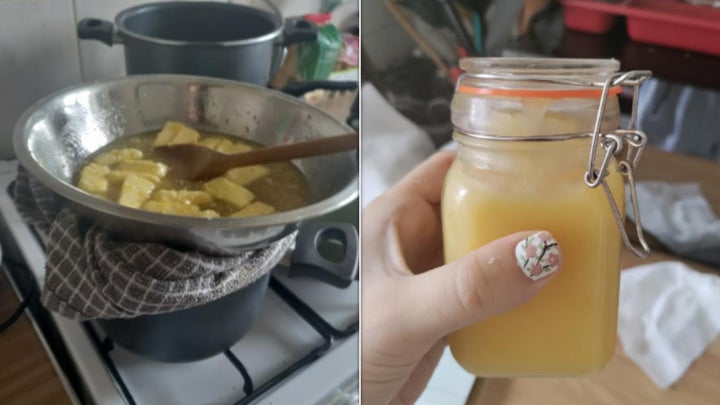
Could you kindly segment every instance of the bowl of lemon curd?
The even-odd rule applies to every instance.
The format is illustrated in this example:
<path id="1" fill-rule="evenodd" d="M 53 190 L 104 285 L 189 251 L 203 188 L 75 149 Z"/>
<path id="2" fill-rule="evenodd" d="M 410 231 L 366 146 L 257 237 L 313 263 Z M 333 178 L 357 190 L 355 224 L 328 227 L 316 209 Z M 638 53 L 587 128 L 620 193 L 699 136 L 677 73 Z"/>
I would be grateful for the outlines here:
<path id="1" fill-rule="evenodd" d="M 446 177 L 442 199 L 442 216 L 445 259 L 450 262 L 502 236 L 525 230 L 547 230 L 556 238 L 563 251 L 563 261 L 556 279 L 545 289 L 520 307 L 452 333 L 448 338 L 453 357 L 469 372 L 479 376 L 572 376 L 588 374 L 601 369 L 611 358 L 615 347 L 622 229 L 618 227 L 614 216 L 624 217 L 625 177 L 620 165 L 629 139 L 641 148 L 645 138 L 620 132 L 618 96 L 622 83 L 616 60 L 500 58 L 471 58 L 460 61 L 465 73 L 460 77 L 452 103 L 453 136 L 458 145 L 458 154 Z M 605 104 L 598 119 L 604 91 Z M 609 196 L 614 200 L 616 212 L 612 210 Z"/>

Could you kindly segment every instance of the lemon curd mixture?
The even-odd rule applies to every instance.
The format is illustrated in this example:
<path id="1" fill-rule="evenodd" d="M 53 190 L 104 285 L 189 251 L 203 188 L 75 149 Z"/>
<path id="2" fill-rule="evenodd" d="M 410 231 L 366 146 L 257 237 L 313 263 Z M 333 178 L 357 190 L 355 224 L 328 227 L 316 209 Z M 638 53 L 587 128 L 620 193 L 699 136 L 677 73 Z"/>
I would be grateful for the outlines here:
<path id="1" fill-rule="evenodd" d="M 549 230 L 557 240 L 563 255 L 563 262 L 556 279 L 535 297 L 518 308 L 457 331 L 449 336 L 449 345 L 456 360 L 471 373 L 484 376 L 539 375 L 579 375 L 596 371 L 610 359 L 615 347 L 619 277 L 620 236 L 602 187 L 590 188 L 583 182 L 591 140 L 585 139 L 544 142 L 517 142 L 482 140 L 456 133 L 460 153 L 447 174 L 443 193 L 442 210 L 445 260 L 450 262 L 502 236 L 525 230 Z M 485 110 L 483 132 L 514 136 L 531 136 L 539 134 L 568 134 L 592 128 L 593 115 L 579 116 L 549 109 L 557 100 L 528 100 L 522 107 L 512 112 Z M 606 179 L 620 210 L 624 210 L 624 183 L 613 162 Z M 603 153 L 601 149 L 598 162 L 602 161 Z"/>
<path id="2" fill-rule="evenodd" d="M 301 172 L 290 162 L 285 162 L 234 168 L 219 177 L 206 181 L 191 181 L 168 176 L 169 168 L 154 157 L 153 150 L 157 146 L 187 143 L 197 144 L 228 154 L 248 151 L 260 145 L 235 137 L 212 133 L 201 133 L 178 122 L 168 122 L 159 133 L 145 133 L 121 138 L 105 146 L 91 156 L 75 177 L 78 188 L 94 195 L 128 207 L 166 214 L 211 218 L 226 217 L 248 217 L 295 209 L 306 205 L 309 199 L 309 190 L 307 181 Z"/>

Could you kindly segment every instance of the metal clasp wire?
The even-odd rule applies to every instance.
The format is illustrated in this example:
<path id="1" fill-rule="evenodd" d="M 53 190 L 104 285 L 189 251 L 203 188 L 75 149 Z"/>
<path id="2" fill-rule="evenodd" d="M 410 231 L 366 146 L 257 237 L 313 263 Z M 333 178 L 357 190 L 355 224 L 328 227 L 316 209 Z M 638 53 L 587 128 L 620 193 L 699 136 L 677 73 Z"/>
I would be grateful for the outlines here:
<path id="1" fill-rule="evenodd" d="M 637 130 L 637 109 L 640 83 L 651 76 L 651 71 L 631 71 L 615 74 L 602 83 L 602 92 L 595 123 L 588 160 L 588 168 L 585 175 L 585 182 L 591 189 L 601 185 L 608 201 L 625 246 L 638 256 L 643 258 L 649 256 L 651 251 L 644 237 L 640 217 L 635 184 L 634 173 L 647 141 L 646 135 L 641 131 Z M 630 200 L 634 215 L 637 238 L 640 246 L 634 246 L 630 240 L 625 227 L 624 218 L 621 214 L 606 180 L 608 173 L 608 168 L 613 156 L 618 156 L 627 145 L 627 152 L 624 160 L 618 160 L 618 167 L 619 173 L 627 178 L 630 191 Z M 603 134 L 601 128 L 605 113 L 605 108 L 608 98 L 609 88 L 617 86 L 633 86 L 633 99 L 631 117 L 629 128 L 616 130 L 612 133 Z M 599 169 L 595 169 L 597 151 L 600 146 L 606 151 Z"/>

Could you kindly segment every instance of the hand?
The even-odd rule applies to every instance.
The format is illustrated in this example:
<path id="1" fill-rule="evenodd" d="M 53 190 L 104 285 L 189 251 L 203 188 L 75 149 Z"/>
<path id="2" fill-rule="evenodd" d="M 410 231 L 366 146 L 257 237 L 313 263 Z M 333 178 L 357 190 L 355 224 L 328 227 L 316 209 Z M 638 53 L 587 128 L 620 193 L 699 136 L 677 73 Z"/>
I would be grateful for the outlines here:
<path id="1" fill-rule="evenodd" d="M 441 152 L 432 157 L 362 211 L 362 397 L 365 404 L 413 404 L 422 393 L 444 349 L 444 337 L 450 332 L 508 310 L 523 303 L 550 283 L 559 265 L 559 251 L 557 247 L 553 265 L 542 276 L 534 272 L 523 258 L 519 264 L 515 254 L 516 246 L 528 238 L 532 241 L 552 238 L 549 233 L 520 232 L 494 241 L 449 264 L 444 265 L 440 213 L 440 200 L 443 181 L 454 157 L 454 152 Z"/>

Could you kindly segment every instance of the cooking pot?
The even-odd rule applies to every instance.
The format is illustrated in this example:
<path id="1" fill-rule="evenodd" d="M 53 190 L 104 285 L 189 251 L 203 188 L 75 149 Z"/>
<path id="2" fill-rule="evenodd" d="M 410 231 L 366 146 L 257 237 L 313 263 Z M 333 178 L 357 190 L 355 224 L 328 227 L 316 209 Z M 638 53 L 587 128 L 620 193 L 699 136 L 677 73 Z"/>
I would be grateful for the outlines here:
<path id="1" fill-rule="evenodd" d="M 250 0 L 243 3 L 199 2 L 174 1 L 145 4 L 124 10 L 115 17 L 115 23 L 98 19 L 83 19 L 78 24 L 78 38 L 98 40 L 110 45 L 123 44 L 127 74 L 173 73 L 219 77 L 261 85 L 266 85 L 280 67 L 287 46 L 297 42 L 314 41 L 317 37 L 317 27 L 310 22 L 300 19 L 283 19 L 279 11 L 269 0 Z"/>
<path id="2" fill-rule="evenodd" d="M 97 321 L 99 325 L 114 342 L 128 350 L 148 358 L 165 362 L 182 362 L 195 361 L 217 355 L 233 345 L 249 331 L 260 312 L 271 275 L 267 273 L 251 284 L 216 300 L 188 309 L 167 313 L 141 316 L 129 319 L 102 319 Z M 288 275 L 292 277 L 311 277 L 341 288 L 349 287 L 357 273 L 358 241 L 357 231 L 351 224 L 314 222 L 301 229 L 291 256 Z M 323 241 L 335 244 L 342 252 L 327 260 L 320 252 L 319 248 Z"/>
<path id="3" fill-rule="evenodd" d="M 98 198 L 75 187 L 72 182 L 73 177 L 88 156 L 113 140 L 127 135 L 159 130 L 167 120 L 180 121 L 202 130 L 240 136 L 263 145 L 276 145 L 331 136 L 349 132 L 349 128 L 318 109 L 282 93 L 248 84 L 205 77 L 170 75 L 139 75 L 80 85 L 58 92 L 35 103 L 19 119 L 14 132 L 14 148 L 19 162 L 33 176 L 54 192 L 76 204 L 80 212 L 120 238 L 143 242 L 159 242 L 179 247 L 211 253 L 241 249 L 256 249 L 294 232 L 301 222 L 334 211 L 355 199 L 358 194 L 358 161 L 356 151 L 298 160 L 294 162 L 309 181 L 310 203 L 298 209 L 250 218 L 223 218 L 209 219 L 160 214 L 131 208 Z"/>

